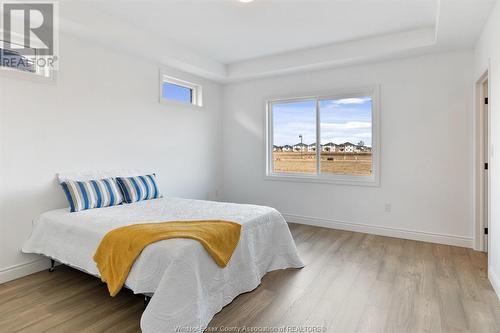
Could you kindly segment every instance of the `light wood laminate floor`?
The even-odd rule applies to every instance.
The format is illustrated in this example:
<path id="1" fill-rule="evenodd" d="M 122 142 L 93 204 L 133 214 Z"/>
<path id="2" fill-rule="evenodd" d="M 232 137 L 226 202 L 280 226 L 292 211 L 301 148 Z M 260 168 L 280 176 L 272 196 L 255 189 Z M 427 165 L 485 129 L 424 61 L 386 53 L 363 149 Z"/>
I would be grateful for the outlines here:
<path id="1" fill-rule="evenodd" d="M 487 278 L 486 254 L 463 248 L 300 225 L 290 225 L 298 248 L 306 267 L 300 270 L 285 270 L 268 273 L 258 288 L 237 298 L 214 317 L 209 327 L 269 327 L 292 326 L 325 327 L 328 332 L 500 332 L 500 304 Z M 42 272 L 0 285 L 0 332 L 137 332 L 143 307 L 143 297 L 124 290 L 115 298 L 109 297 L 105 286 L 96 278 L 64 266 L 59 266 L 54 273 Z"/>

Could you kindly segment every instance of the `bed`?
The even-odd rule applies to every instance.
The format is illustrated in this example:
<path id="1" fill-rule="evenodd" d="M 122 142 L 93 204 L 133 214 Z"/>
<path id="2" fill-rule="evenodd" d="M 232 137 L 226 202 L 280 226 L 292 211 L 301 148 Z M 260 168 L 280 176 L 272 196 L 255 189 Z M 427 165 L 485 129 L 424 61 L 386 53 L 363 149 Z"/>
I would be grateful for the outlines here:
<path id="1" fill-rule="evenodd" d="M 134 264 L 125 283 L 126 287 L 137 293 L 153 295 L 141 318 L 141 328 L 143 332 L 203 331 L 216 313 L 240 294 L 255 289 L 267 272 L 278 269 L 303 267 L 286 222 L 279 212 L 269 207 L 164 197 L 135 203 L 70 213 L 68 209 L 53 210 L 42 214 L 33 221 L 33 233 L 22 248 L 22 252 L 41 254 L 98 277 L 99 272 L 92 258 L 103 236 L 113 229 L 130 224 L 184 220 L 220 219 L 233 221 L 242 224 L 240 241 L 227 266 L 221 269 L 198 242 L 190 239 L 171 239 L 157 242 L 145 248 Z"/>

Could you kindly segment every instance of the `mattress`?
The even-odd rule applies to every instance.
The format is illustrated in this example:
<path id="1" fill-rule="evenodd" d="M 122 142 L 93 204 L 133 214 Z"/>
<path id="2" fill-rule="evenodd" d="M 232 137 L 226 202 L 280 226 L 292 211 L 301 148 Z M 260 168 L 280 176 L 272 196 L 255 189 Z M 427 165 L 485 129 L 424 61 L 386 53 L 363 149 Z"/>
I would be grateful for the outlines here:
<path id="1" fill-rule="evenodd" d="M 101 240 L 107 232 L 122 226 L 141 223 L 209 219 L 216 219 L 233 221 L 242 224 L 240 241 L 228 265 L 222 270 L 197 241 L 189 239 L 170 239 L 154 243 L 145 248 L 132 267 L 125 285 L 135 293 L 154 294 L 141 319 L 142 332 L 171 332 L 188 329 L 192 332 L 203 331 L 216 313 L 240 294 L 255 289 L 265 273 L 277 269 L 303 267 L 286 222 L 278 211 L 268 207 L 175 198 L 161 198 L 132 204 L 87 210 L 70 214 L 68 209 L 53 210 L 42 214 L 33 221 L 33 233 L 22 248 L 22 252 L 42 254 L 99 277 L 98 269 L 92 258 Z"/>

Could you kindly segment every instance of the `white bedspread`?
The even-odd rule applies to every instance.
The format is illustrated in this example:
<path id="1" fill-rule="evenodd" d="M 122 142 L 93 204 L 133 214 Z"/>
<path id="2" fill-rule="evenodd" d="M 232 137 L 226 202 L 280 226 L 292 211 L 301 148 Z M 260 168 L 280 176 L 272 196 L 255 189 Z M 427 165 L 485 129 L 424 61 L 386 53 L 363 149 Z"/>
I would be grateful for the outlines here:
<path id="1" fill-rule="evenodd" d="M 250 291 L 258 286 L 263 275 L 272 270 L 303 266 L 286 222 L 277 210 L 268 207 L 172 198 L 163 198 L 126 205 L 69 213 L 68 209 L 49 211 L 39 216 L 34 222 L 33 233 L 23 247 L 22 252 L 42 254 L 97 276 L 99 272 L 92 258 L 103 236 L 112 229 L 129 224 L 179 220 L 220 219 L 237 222 L 242 225 L 240 241 L 227 267 L 222 270 L 198 242 L 190 239 L 173 239 L 161 241 L 148 246 L 136 260 L 126 282 L 126 286 L 136 293 L 155 293 L 141 319 L 142 332 L 173 332 L 182 328 L 192 331 L 203 331 L 216 313 L 241 293 Z"/>

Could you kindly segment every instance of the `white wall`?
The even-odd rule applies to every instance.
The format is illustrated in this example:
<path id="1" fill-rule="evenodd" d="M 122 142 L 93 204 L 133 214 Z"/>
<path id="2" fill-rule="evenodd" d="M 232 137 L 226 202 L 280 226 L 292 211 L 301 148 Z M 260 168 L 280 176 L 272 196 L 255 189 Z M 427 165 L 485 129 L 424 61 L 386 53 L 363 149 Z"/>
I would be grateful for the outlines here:
<path id="1" fill-rule="evenodd" d="M 488 64 L 490 65 L 489 78 L 489 86 L 490 94 L 489 98 L 490 114 L 490 129 L 491 133 L 490 160 L 489 174 L 491 183 L 490 190 L 490 203 L 489 250 L 489 277 L 498 295 L 500 295 L 500 209 L 498 203 L 500 199 L 500 114 L 500 45 L 499 35 L 500 27 L 500 3 L 497 2 L 496 6 L 491 13 L 489 19 L 484 28 L 476 48 L 474 60 L 474 81 L 477 81 L 480 77 L 488 68 Z"/>
<path id="2" fill-rule="evenodd" d="M 269 205 L 281 211 L 289 220 L 394 236 L 468 246 L 472 246 L 472 204 L 470 195 L 472 188 L 472 131 L 471 112 L 472 52 L 440 54 L 340 69 L 306 73 L 232 84 L 224 88 L 224 200 Z M 265 164 L 265 122 L 264 99 L 268 97 L 338 89 L 363 86 L 381 84 L 381 186 L 377 188 L 264 180 Z M 386 202 L 392 204 L 392 213 L 384 212 Z"/>
<path id="3" fill-rule="evenodd" d="M 63 193 L 55 181 L 55 174 L 60 171 L 140 168 L 157 171 L 164 194 L 177 196 L 213 199 L 221 180 L 221 114 L 222 87 L 217 84 L 172 71 L 173 75 L 203 84 L 205 108 L 197 109 L 159 104 L 158 99 L 159 66 L 149 62 L 63 35 L 60 41 L 60 69 L 56 86 L 9 78 L 0 73 L 0 242 L 0 282 L 45 267 L 46 261 L 26 265 L 39 257 L 20 254 L 21 245 L 31 232 L 31 221 L 38 214 L 47 210 L 67 206 Z"/>

